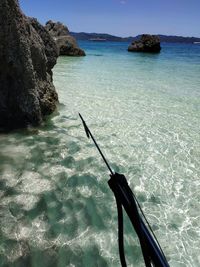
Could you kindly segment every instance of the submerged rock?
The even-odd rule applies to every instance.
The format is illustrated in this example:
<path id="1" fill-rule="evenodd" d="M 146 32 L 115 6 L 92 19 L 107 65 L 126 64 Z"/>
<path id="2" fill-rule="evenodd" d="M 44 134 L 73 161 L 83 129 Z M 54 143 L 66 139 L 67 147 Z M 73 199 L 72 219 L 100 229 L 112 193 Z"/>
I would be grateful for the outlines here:
<path id="1" fill-rule="evenodd" d="M 131 52 L 145 52 L 156 53 L 160 52 L 161 48 L 160 44 L 160 40 L 158 36 L 154 35 L 147 34 L 143 34 L 140 39 L 140 40 L 135 41 L 128 47 L 128 51 Z"/>
<path id="2" fill-rule="evenodd" d="M 53 40 L 47 30 L 34 19 L 27 18 L 21 11 L 17 0 L 1 0 L 0 3 L 0 129 L 11 128 L 17 128 L 26 126 L 29 124 L 36 125 L 42 122 L 43 118 L 53 112 L 56 108 L 58 97 L 52 82 L 52 69 L 55 64 L 58 55 L 57 48 Z"/>
<path id="3" fill-rule="evenodd" d="M 69 31 L 67 27 L 63 24 L 59 22 L 54 22 L 50 20 L 50 21 L 47 22 L 45 27 L 48 32 L 49 30 L 49 32 L 54 39 L 57 45 L 59 53 L 59 55 L 74 56 L 85 56 L 85 52 L 81 49 L 79 47 L 77 43 L 75 38 L 71 36 Z"/>

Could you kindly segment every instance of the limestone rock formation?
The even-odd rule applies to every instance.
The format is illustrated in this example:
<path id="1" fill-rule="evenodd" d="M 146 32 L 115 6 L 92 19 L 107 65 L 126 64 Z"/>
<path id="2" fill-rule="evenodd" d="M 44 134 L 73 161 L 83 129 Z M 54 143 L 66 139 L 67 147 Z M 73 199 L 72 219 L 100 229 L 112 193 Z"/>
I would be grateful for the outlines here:
<path id="1" fill-rule="evenodd" d="M 59 55 L 74 56 L 85 56 L 85 52 L 81 49 L 79 47 L 77 43 L 75 38 L 71 36 L 70 35 L 68 28 L 66 26 L 59 22 L 54 22 L 50 20 L 50 21 L 47 22 L 45 27 L 47 31 L 51 34 L 55 41 L 57 45 L 59 53 Z"/>
<path id="2" fill-rule="evenodd" d="M 58 52 L 57 46 L 53 38 L 45 28 L 34 18 L 29 18 L 30 23 L 40 36 L 43 41 L 45 48 L 45 52 L 47 59 L 47 71 L 52 74 L 52 70 L 56 63 L 57 62 Z"/>
<path id="3" fill-rule="evenodd" d="M 48 30 L 49 32 L 53 37 L 64 36 L 69 35 L 70 33 L 67 27 L 68 26 L 66 26 L 60 22 L 56 22 L 56 23 L 51 20 L 49 20 L 46 24 L 45 28 L 46 28 L 47 32 Z"/>
<path id="4" fill-rule="evenodd" d="M 52 69 L 55 64 L 58 55 L 57 48 L 52 38 L 49 34 L 36 20 L 27 18 L 21 11 L 17 0 L 1 0 L 0 3 L 0 129 L 25 127 L 30 124 L 36 125 L 42 122 L 43 118 L 55 110 L 58 97 L 52 82 Z"/>
<path id="5" fill-rule="evenodd" d="M 85 52 L 81 49 L 79 48 L 75 39 L 75 38 L 69 35 L 67 36 L 57 37 L 56 42 L 59 50 L 59 54 L 61 55 L 74 56 L 85 56 Z"/>
<path id="6" fill-rule="evenodd" d="M 156 53 L 160 52 L 161 48 L 160 44 L 160 40 L 158 36 L 154 35 L 147 34 L 143 34 L 140 39 L 134 42 L 128 47 L 128 51 L 131 52 L 145 52 Z"/>

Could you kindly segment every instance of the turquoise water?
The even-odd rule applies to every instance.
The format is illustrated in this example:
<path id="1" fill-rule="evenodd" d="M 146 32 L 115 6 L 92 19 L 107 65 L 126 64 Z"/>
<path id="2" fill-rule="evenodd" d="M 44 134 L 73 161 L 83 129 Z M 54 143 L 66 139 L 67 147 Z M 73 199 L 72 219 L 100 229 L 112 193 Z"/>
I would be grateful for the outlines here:
<path id="1" fill-rule="evenodd" d="M 26 130 L 0 135 L 0 267 L 21 267 L 25 266 L 44 267 L 81 267 L 86 266 L 97 267 L 115 267 L 120 266 L 118 254 L 117 233 L 117 217 L 115 200 L 107 184 L 108 172 L 91 141 L 86 138 L 84 130 L 78 117 L 78 111 L 82 114 L 114 170 L 125 174 L 158 238 L 171 267 L 200 267 L 199 249 L 200 245 L 200 164 L 200 45 L 191 45 L 163 44 L 162 52 L 156 55 L 127 53 L 127 43 L 94 43 L 82 42 L 81 46 L 86 50 L 87 56 L 83 58 L 60 57 L 54 71 L 54 81 L 60 100 L 58 111 L 48 122 L 39 128 Z M 128 266 L 144 266 L 138 242 L 129 222 L 125 217 L 125 243 Z"/>

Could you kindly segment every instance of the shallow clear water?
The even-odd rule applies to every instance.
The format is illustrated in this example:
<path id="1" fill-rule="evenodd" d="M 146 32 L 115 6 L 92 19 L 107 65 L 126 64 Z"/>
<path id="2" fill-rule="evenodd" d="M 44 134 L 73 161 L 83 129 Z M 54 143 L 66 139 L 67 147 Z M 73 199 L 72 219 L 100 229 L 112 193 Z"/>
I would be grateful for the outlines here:
<path id="1" fill-rule="evenodd" d="M 54 81 L 60 97 L 58 112 L 44 125 L 37 129 L 32 129 L 0 135 L 0 266 L 35 266 L 39 267 L 90 266 L 120 266 L 117 243 L 117 217 L 115 200 L 107 184 L 108 172 L 92 142 L 86 138 L 84 130 L 78 117 L 78 111 L 82 114 L 114 170 L 125 174 L 158 238 L 171 266 L 176 267 L 200 267 L 199 249 L 200 245 L 200 165 L 200 45 L 177 45 L 163 44 L 162 52 L 157 55 L 126 53 L 127 43 L 94 43 L 82 42 L 81 46 L 86 50 L 87 56 L 83 58 L 60 57 L 54 71 Z M 138 242 L 131 225 L 125 217 L 125 243 L 128 266 L 144 266 Z"/>

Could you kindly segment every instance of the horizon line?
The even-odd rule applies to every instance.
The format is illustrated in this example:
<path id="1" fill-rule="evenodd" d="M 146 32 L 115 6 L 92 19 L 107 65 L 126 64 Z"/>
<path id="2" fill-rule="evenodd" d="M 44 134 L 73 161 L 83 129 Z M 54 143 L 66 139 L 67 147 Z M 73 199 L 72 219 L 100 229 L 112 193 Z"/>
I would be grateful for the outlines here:
<path id="1" fill-rule="evenodd" d="M 194 36 L 187 36 L 179 35 L 163 34 L 159 34 L 161 33 L 157 34 L 145 33 L 138 34 L 134 36 L 127 36 L 123 37 L 119 35 L 109 34 L 111 33 L 99 32 L 89 32 L 79 31 L 81 32 L 77 31 L 79 32 L 75 31 L 71 31 L 71 30 L 68 32 L 72 33 L 76 33 L 81 34 L 79 33 L 92 34 L 96 34 L 109 35 L 115 37 L 126 39 L 127 38 L 134 38 L 142 35 L 145 34 L 155 35 L 160 36 L 175 37 L 191 38 L 199 38 L 200 40 L 200 37 Z"/>

